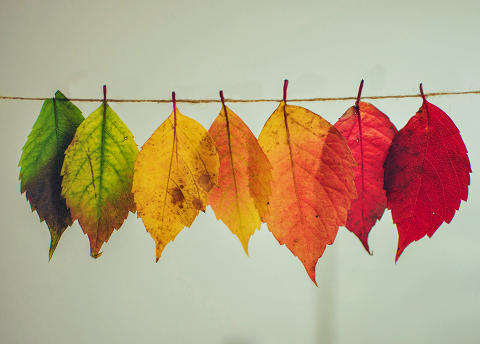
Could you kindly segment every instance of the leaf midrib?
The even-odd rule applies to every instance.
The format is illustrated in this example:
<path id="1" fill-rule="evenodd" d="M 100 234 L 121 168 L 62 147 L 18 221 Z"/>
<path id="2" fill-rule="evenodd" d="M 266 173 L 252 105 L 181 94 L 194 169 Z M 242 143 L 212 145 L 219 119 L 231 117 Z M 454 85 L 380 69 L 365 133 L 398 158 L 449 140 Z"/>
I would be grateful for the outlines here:
<path id="1" fill-rule="evenodd" d="M 296 198 L 297 207 L 300 214 L 300 219 L 304 233 L 306 232 L 303 216 L 304 218 L 303 213 L 301 208 L 299 196 L 297 186 L 297 181 L 295 171 L 295 167 L 291 143 L 287 117 L 286 104 L 284 104 L 283 109 L 283 114 L 285 127 L 286 131 L 287 143 L 289 151 L 293 181 Z"/>

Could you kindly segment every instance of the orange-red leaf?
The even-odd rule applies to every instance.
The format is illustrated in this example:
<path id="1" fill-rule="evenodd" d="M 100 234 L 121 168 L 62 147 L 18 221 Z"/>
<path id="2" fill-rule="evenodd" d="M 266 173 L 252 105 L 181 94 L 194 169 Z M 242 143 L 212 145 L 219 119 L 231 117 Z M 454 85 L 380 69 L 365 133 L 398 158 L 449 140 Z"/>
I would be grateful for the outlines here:
<path id="1" fill-rule="evenodd" d="M 266 155 L 261 148 L 253 134 L 244 122 L 233 112 L 224 105 L 221 111 L 210 128 L 209 132 L 217 145 L 220 160 L 219 183 L 219 188 L 214 188 L 213 193 L 208 200 L 218 220 L 222 220 L 239 239 L 246 253 L 248 254 L 248 242 L 255 229 L 260 229 L 262 220 L 268 211 L 268 203 L 271 192 L 270 184 L 272 179 L 271 166 Z"/>
<path id="2" fill-rule="evenodd" d="M 431 237 L 443 222 L 450 223 L 462 200 L 467 200 L 471 169 L 466 148 L 458 129 L 448 115 L 436 106 L 426 101 L 422 88 L 423 104 L 414 117 L 410 119 L 406 126 L 400 130 L 393 141 L 384 165 L 385 169 L 385 188 L 387 196 L 387 206 L 392 212 L 393 223 L 396 223 L 399 236 L 398 246 L 395 260 L 397 261 L 402 252 L 411 242 L 416 241 L 427 235 Z"/>
<path id="3" fill-rule="evenodd" d="M 346 228 L 355 234 L 360 240 L 365 248 L 369 253 L 368 236 L 371 229 L 382 216 L 387 204 L 386 194 L 383 188 L 384 180 L 384 172 L 383 165 L 392 141 L 397 131 L 394 125 L 385 114 L 369 103 L 360 102 L 355 106 L 350 107 L 337 122 L 335 126 L 346 139 L 351 150 L 354 158 L 358 165 L 354 167 L 355 183 L 358 198 L 354 200 L 348 213 Z"/>
<path id="4" fill-rule="evenodd" d="M 277 109 L 267 121 L 259 137 L 259 142 L 273 167 L 272 195 L 267 216 L 268 227 L 280 244 L 285 244 L 304 265 L 309 276 L 315 283 L 315 267 L 318 260 L 322 255 L 327 245 L 333 243 L 339 227 L 345 224 L 352 198 L 356 198 L 353 170 L 355 163 L 346 141 L 336 128 L 316 114 L 302 107 L 286 105 L 283 100 Z"/>

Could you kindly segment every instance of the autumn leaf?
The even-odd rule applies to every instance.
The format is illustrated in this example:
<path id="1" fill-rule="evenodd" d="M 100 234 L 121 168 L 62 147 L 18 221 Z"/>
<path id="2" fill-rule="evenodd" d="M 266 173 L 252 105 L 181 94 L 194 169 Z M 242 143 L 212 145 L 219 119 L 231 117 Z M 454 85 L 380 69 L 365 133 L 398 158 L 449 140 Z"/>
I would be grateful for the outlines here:
<path id="1" fill-rule="evenodd" d="M 119 229 L 128 215 L 128 211 L 135 212 L 132 190 L 133 165 L 138 153 L 138 149 L 133 136 L 129 129 L 108 104 L 106 100 L 106 90 L 104 86 L 104 101 L 100 107 L 91 114 L 78 128 L 74 138 L 66 152 L 62 173 L 63 177 L 62 192 L 71 211 L 72 219 L 78 219 L 80 225 L 89 238 L 92 257 L 97 258 L 101 255 L 100 250 L 103 243 L 108 241 L 114 229 Z"/>
<path id="2" fill-rule="evenodd" d="M 368 236 L 371 229 L 382 216 L 387 204 L 386 194 L 383 188 L 384 180 L 384 172 L 383 165 L 392 141 L 397 131 L 394 125 L 385 114 L 369 103 L 359 102 L 363 85 L 362 80 L 355 106 L 350 107 L 337 122 L 335 126 L 346 139 L 354 158 L 358 165 L 354 167 L 355 183 L 358 198 L 353 201 L 347 217 L 346 228 L 355 234 L 360 240 L 365 248 L 369 253 Z"/>
<path id="3" fill-rule="evenodd" d="M 352 198 L 356 198 L 353 170 L 355 163 L 346 141 L 336 128 L 318 115 L 302 107 L 286 105 L 286 89 L 289 82 L 285 81 L 283 100 L 264 126 L 258 140 L 273 167 L 272 195 L 269 207 L 269 213 L 266 218 L 268 227 L 280 244 L 285 244 L 304 265 L 309 276 L 315 284 L 315 267 L 318 260 L 322 255 L 326 247 L 334 242 L 339 226 L 345 225 Z"/>
<path id="4" fill-rule="evenodd" d="M 218 185 L 219 161 L 215 144 L 212 138 L 206 129 L 196 121 L 183 115 L 176 109 L 175 94 L 172 93 L 174 112 L 166 119 L 146 142 L 139 154 L 134 166 L 135 170 L 132 189 L 137 207 L 137 216 L 141 218 L 147 230 L 156 242 L 156 255 L 158 261 L 164 248 L 169 242 L 174 240 L 177 235 L 185 226 L 190 227 L 200 210 L 204 212 L 213 187 Z"/>
<path id="5" fill-rule="evenodd" d="M 219 181 L 219 188 L 215 188 L 208 200 L 218 220 L 222 220 L 227 226 L 239 239 L 248 256 L 248 242 L 255 229 L 260 229 L 262 220 L 268 212 L 268 200 L 271 193 L 270 183 L 272 179 L 271 166 L 265 154 L 258 143 L 256 138 L 244 122 L 224 104 L 223 92 L 221 90 L 220 94 L 222 101 L 222 110 L 210 127 L 209 132 L 216 144 L 220 160 Z"/>
<path id="6" fill-rule="evenodd" d="M 84 119 L 80 110 L 58 90 L 53 99 L 46 99 L 24 147 L 19 166 L 21 166 L 20 175 L 22 193 L 26 192 L 26 196 L 30 203 L 32 211 L 36 210 L 41 221 L 45 220 L 51 235 L 51 241 L 49 253 L 49 259 L 51 259 L 62 234 L 73 222 L 65 201 L 61 196 L 61 189 L 62 177 L 60 173 L 64 159 L 64 153 L 74 136 L 76 129 Z"/>
<path id="7" fill-rule="evenodd" d="M 392 212 L 393 221 L 396 225 L 399 235 L 398 245 L 395 262 L 404 250 L 411 242 L 416 241 L 427 235 L 431 237 L 443 222 L 450 223 L 462 200 L 467 200 L 471 169 L 465 146 L 458 129 L 448 115 L 440 109 L 427 101 L 420 84 L 420 89 L 423 100 L 422 106 L 418 111 L 398 133 L 394 139 L 385 162 L 385 187 L 387 198 L 387 206 Z"/>

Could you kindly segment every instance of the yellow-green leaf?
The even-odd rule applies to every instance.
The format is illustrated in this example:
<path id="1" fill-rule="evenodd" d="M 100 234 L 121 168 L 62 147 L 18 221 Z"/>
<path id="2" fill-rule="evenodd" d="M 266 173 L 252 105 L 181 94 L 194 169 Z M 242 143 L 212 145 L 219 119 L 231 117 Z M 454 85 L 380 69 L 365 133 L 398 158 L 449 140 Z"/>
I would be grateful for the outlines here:
<path id="1" fill-rule="evenodd" d="M 205 211 L 209 194 L 214 186 L 218 186 L 218 179 L 219 161 L 215 144 L 210 135 L 204 127 L 194 120 L 183 115 L 175 108 L 171 115 L 166 119 L 146 142 L 142 148 L 135 163 L 135 171 L 132 190 L 137 208 L 137 216 L 141 217 L 147 230 L 156 242 L 156 255 L 158 260 L 165 246 L 174 239 L 184 226 L 190 227 L 200 210 Z"/>
<path id="2" fill-rule="evenodd" d="M 105 100 L 101 106 L 90 115 L 79 127 L 71 144 L 67 149 L 62 172 L 63 177 L 62 192 L 71 211 L 72 219 L 78 219 L 80 225 L 89 238 L 92 257 L 96 258 L 100 256 L 100 250 L 103 243 L 108 241 L 114 229 L 119 229 L 128 215 L 128 211 L 135 212 L 133 197 L 131 190 L 133 174 L 133 164 L 139 152 L 133 136 L 129 129 L 108 104 Z"/>

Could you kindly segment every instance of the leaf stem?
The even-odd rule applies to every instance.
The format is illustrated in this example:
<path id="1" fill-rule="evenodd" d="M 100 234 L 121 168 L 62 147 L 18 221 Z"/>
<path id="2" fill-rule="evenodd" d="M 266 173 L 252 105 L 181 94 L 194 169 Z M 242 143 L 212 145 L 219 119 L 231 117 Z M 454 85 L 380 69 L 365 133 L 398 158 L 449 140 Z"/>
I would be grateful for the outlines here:
<path id="1" fill-rule="evenodd" d="M 176 104 L 175 92 L 172 92 L 172 98 L 174 117 L 174 149 L 177 160 L 177 164 L 178 162 L 178 138 L 176 132 L 177 123 Z"/>
<path id="2" fill-rule="evenodd" d="M 174 119 L 174 128 L 176 131 L 176 119 L 177 121 L 176 114 L 176 101 L 175 92 L 172 92 L 172 101 L 173 105 Z"/>
<path id="3" fill-rule="evenodd" d="M 288 81 L 286 78 L 284 81 L 283 96 L 283 101 L 286 102 L 287 92 L 288 85 Z"/>
<path id="4" fill-rule="evenodd" d="M 226 108 L 225 103 L 223 92 L 223 90 L 222 90 L 219 92 L 222 104 L 223 110 L 224 108 L 225 115 L 226 117 L 227 112 Z"/>
<path id="5" fill-rule="evenodd" d="M 358 93 L 357 98 L 355 105 L 357 107 L 358 107 L 360 100 L 363 87 L 364 81 L 363 79 L 362 79 L 360 84 Z"/>
<path id="6" fill-rule="evenodd" d="M 421 82 L 419 87 L 420 89 L 420 93 L 422 97 L 424 102 L 426 102 L 426 98 L 424 94 L 423 89 L 422 83 Z"/>
<path id="7" fill-rule="evenodd" d="M 105 84 L 103 87 L 104 102 L 106 103 L 107 99 L 106 101 L 107 98 L 106 96 L 107 94 L 107 88 Z"/>

